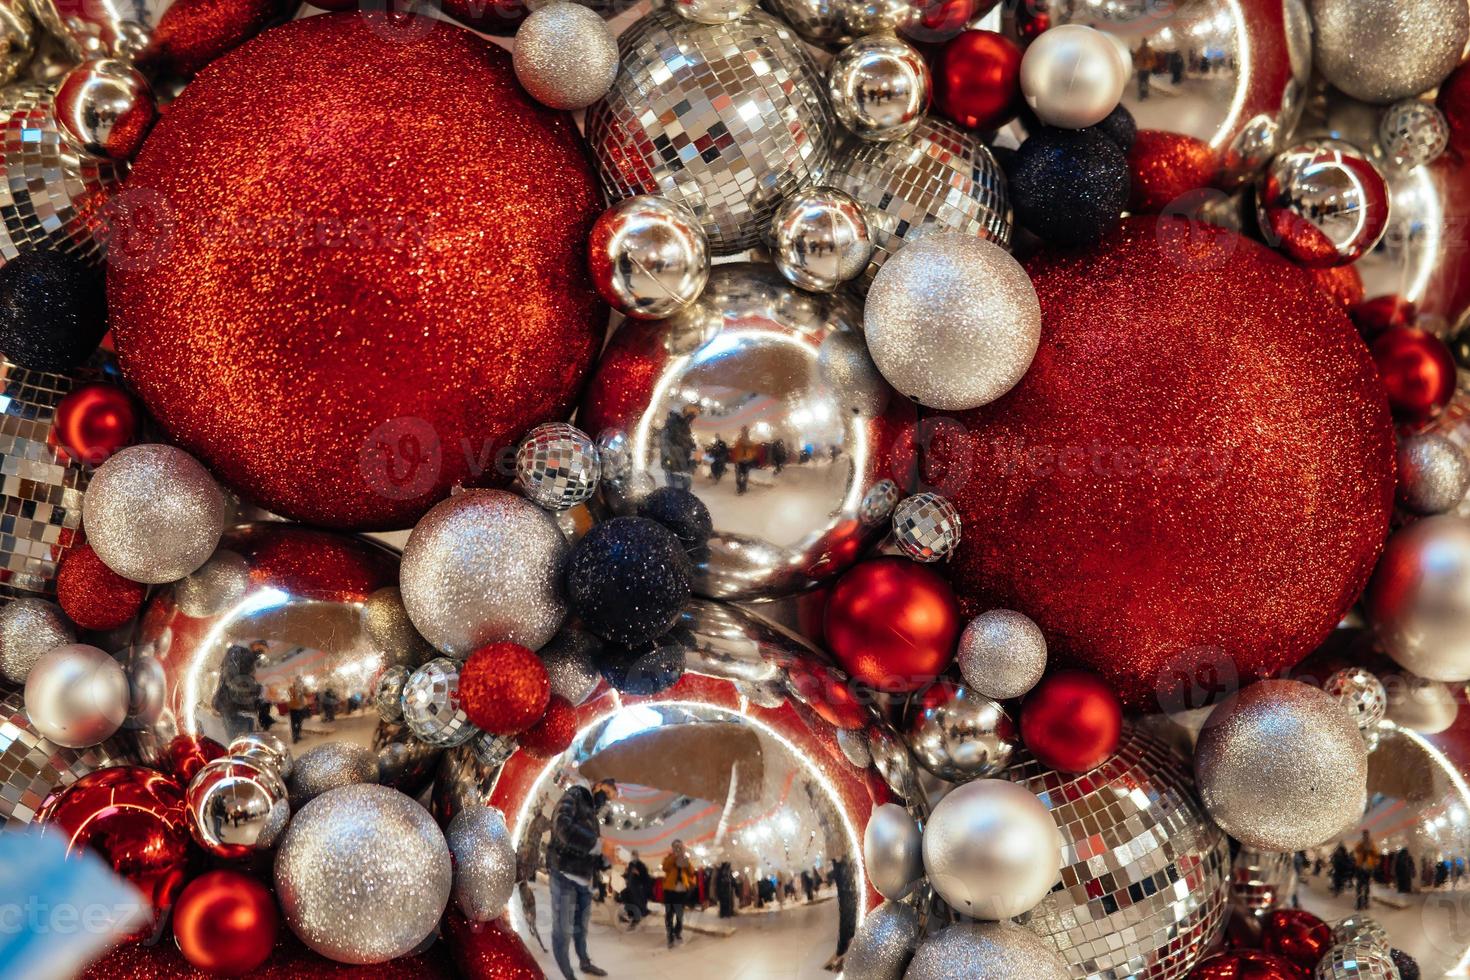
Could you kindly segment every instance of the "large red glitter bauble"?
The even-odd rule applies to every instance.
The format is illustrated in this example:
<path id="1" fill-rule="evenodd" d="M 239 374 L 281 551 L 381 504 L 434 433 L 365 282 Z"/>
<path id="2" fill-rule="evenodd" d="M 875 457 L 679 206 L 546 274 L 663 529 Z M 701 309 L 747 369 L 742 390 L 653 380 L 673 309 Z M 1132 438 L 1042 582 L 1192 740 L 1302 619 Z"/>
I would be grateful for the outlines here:
<path id="1" fill-rule="evenodd" d="M 443 930 L 455 963 L 465 980 L 545 980 L 545 975 L 528 949 L 504 917 L 487 923 L 472 923 L 452 907 L 443 922 Z"/>
<path id="2" fill-rule="evenodd" d="M 1187 707 L 1299 661 L 1325 637 L 1361 592 L 1386 535 L 1395 484 L 1393 425 L 1370 355 L 1345 316 L 1299 268 L 1254 242 L 1213 226 L 1153 217 L 1128 219 L 1092 250 L 1033 258 L 1028 265 L 1044 314 L 1041 344 L 1027 376 L 1002 399 L 974 411 L 927 420 L 927 478 L 956 501 L 965 531 L 949 568 L 966 615 L 1002 606 L 1026 613 L 1042 627 L 1058 660 L 1099 671 L 1128 706 Z"/>
<path id="3" fill-rule="evenodd" d="M 489 644 L 474 651 L 461 667 L 458 690 L 461 705 L 471 722 L 482 730 L 501 735 L 519 734 L 534 725 L 546 714 L 551 696 L 549 677 L 542 661 L 528 648 L 514 643 L 503 642 Z"/>
<path id="4" fill-rule="evenodd" d="M 1062 773 L 1085 773 L 1102 764 L 1116 751 L 1122 730 L 1122 711 L 1116 695 L 1100 677 L 1087 671 L 1063 670 L 1048 675 L 1027 694 L 1020 713 L 1020 733 L 1027 750 L 1045 766 Z"/>
<path id="5" fill-rule="evenodd" d="M 57 600 L 62 610 L 74 623 L 86 630 L 106 631 L 122 626 L 138 613 L 146 596 L 146 586 L 122 577 L 105 565 L 88 544 L 84 544 L 64 554 L 58 569 L 56 578 Z"/>
<path id="6" fill-rule="evenodd" d="M 825 615 L 824 634 L 831 653 L 854 680 L 876 690 L 898 693 L 916 691 L 933 681 L 951 663 L 959 633 L 959 617 L 953 590 L 937 572 L 924 565 L 894 557 L 884 557 L 859 564 L 839 578 L 832 588 Z"/>
<path id="7" fill-rule="evenodd" d="M 606 309 L 590 287 L 584 241 L 602 200 L 580 139 L 569 117 L 541 107 L 523 94 L 505 51 L 453 25 L 405 16 L 347 13 L 306 18 L 267 32 L 211 65 L 172 103 L 135 162 L 120 210 L 121 248 L 110 255 L 108 291 L 118 353 L 126 376 L 173 439 L 200 457 L 227 483 L 271 510 L 318 525 L 358 529 L 406 527 L 456 483 L 495 480 L 497 456 L 532 425 L 567 413 L 607 325 Z"/>
<path id="8" fill-rule="evenodd" d="M 238 976 L 249 973 L 262 965 L 271 954 L 277 939 L 280 918 L 274 897 L 260 881 L 248 875 L 232 870 L 215 870 L 192 880 L 179 896 L 172 918 L 173 933 L 181 952 L 192 965 L 215 975 Z"/>

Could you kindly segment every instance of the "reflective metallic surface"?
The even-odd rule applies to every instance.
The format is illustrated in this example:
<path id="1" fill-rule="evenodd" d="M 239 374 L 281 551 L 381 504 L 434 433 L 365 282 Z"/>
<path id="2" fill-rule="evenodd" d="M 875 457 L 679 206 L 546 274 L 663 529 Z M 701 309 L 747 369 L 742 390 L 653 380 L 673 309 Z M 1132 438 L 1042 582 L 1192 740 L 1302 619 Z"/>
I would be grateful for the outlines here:
<path id="1" fill-rule="evenodd" d="M 1311 140 L 1294 145 L 1276 156 L 1263 175 L 1257 189 L 1257 211 L 1261 229 L 1268 242 L 1299 263 L 1316 269 L 1356 262 L 1380 241 L 1389 223 L 1390 191 L 1382 172 L 1355 147 L 1335 140 Z"/>
<path id="2" fill-rule="evenodd" d="M 26 67 L 34 54 L 41 35 L 31 15 L 27 0 L 6 0 L 0 3 L 0 84 L 7 84 L 19 75 Z"/>
<path id="3" fill-rule="evenodd" d="M 567 510 L 595 495 L 600 475 L 600 464 L 595 446 L 587 435 L 575 427 L 565 423 L 545 423 L 534 428 L 521 443 L 516 454 L 516 480 L 528 498 L 545 509 L 553 511 Z"/>
<path id="4" fill-rule="evenodd" d="M 900 805 L 889 803 L 876 808 L 870 817 L 864 833 L 863 849 L 865 864 L 874 887 L 883 897 L 893 901 L 900 900 L 910 893 L 925 876 L 921 844 L 922 832 L 912 816 Z"/>
<path id="5" fill-rule="evenodd" d="M 848 194 L 830 187 L 808 187 L 788 197 L 778 210 L 772 226 L 772 258 L 781 274 L 795 286 L 809 291 L 830 292 L 862 273 L 870 261 L 874 247 L 863 209 Z"/>
<path id="6" fill-rule="evenodd" d="M 1419 677 L 1454 683 L 1470 679 L 1470 518 L 1448 515 L 1438 515 L 1421 519 L 1391 535 L 1365 594 L 1365 610 L 1386 652 L 1402 667 Z"/>
<path id="7" fill-rule="evenodd" d="M 435 753 L 413 739 L 405 725 L 381 721 L 373 701 L 379 676 L 391 665 L 414 666 L 415 649 L 384 646 L 368 630 L 365 608 L 372 593 L 398 580 L 398 557 L 390 550 L 366 539 L 278 523 L 263 523 L 227 530 L 213 561 L 247 569 L 243 582 L 229 576 L 217 580 L 224 596 L 201 596 L 188 579 L 159 589 L 144 610 L 131 652 L 135 722 L 145 759 L 155 762 L 175 735 L 204 735 L 226 745 L 237 736 L 263 727 L 289 744 L 299 767 L 305 752 L 318 746 L 343 743 L 362 747 L 376 755 L 382 780 L 412 793 L 431 775 Z M 213 611 L 191 616 L 189 608 Z M 181 595 L 199 603 L 185 607 Z"/>
<path id="8" fill-rule="evenodd" d="M 1042 124 L 1072 129 L 1080 129 L 1100 124 L 1118 107 L 1133 66 L 1123 57 L 1120 45 L 1107 34 L 1081 24 L 1053 25 L 1027 46 L 1020 68 L 1019 81 L 1024 98 Z"/>
<path id="9" fill-rule="evenodd" d="M 286 828 L 290 815 L 285 784 L 275 772 L 242 759 L 226 757 L 207 763 L 189 784 L 186 799 L 191 834 L 201 847 L 214 856 L 229 859 L 243 858 L 256 851 L 268 851 L 273 848 Z"/>
<path id="10" fill-rule="evenodd" d="M 259 767 L 268 769 L 283 779 L 291 775 L 293 759 L 290 749 L 286 742 L 276 735 L 263 731 L 255 731 L 238 736 L 227 746 L 227 753 L 231 756 L 243 759 Z"/>
<path id="11" fill-rule="evenodd" d="M 1011 719 L 1001 705 L 971 690 L 941 679 L 912 700 L 909 706 L 906 739 L 915 759 L 930 772 L 944 780 L 958 782 L 993 775 L 1006 767 L 1019 743 L 1019 736 Z"/>
<path id="12" fill-rule="evenodd" d="M 85 62 L 67 74 L 57 88 L 53 108 L 58 125 L 73 147 L 91 156 L 126 161 L 136 153 L 157 114 L 152 91 L 143 75 L 126 63 L 109 59 Z"/>
<path id="13" fill-rule="evenodd" d="M 104 743 L 81 749 L 64 748 L 42 737 L 30 722 L 21 692 L 15 691 L 0 698 L 0 829 L 15 830 L 31 823 L 44 800 L 54 792 L 69 786 L 92 770 L 133 763 L 134 759 L 126 731 Z"/>
<path id="14" fill-rule="evenodd" d="M 884 479 L 908 482 L 914 405 L 895 395 L 874 369 L 861 336 L 858 306 L 848 297 L 804 294 L 792 288 L 769 266 L 737 264 L 717 267 L 703 296 L 686 311 L 666 321 L 624 324 L 612 340 L 585 397 L 579 419 L 604 447 L 604 495 L 616 513 L 635 514 L 639 502 L 661 486 L 681 488 L 695 494 L 712 515 L 713 534 L 692 552 L 697 594 L 726 599 L 772 598 L 797 592 L 833 577 L 852 564 L 882 527 L 862 522 L 864 498 Z"/>
<path id="15" fill-rule="evenodd" d="M 905 30 L 919 24 L 923 16 L 924 6 L 912 0 L 845 0 L 842 4 L 842 16 L 848 32 L 857 37 Z"/>
<path id="16" fill-rule="evenodd" d="M 1401 168 L 1410 168 L 1423 165 L 1437 159 L 1447 148 L 1449 140 L 1449 125 L 1444 115 L 1436 105 L 1414 98 L 1398 102 L 1384 110 L 1378 132 L 1379 147 L 1392 165 Z"/>
<path id="17" fill-rule="evenodd" d="M 803 40 L 818 46 L 837 46 L 849 43 L 853 37 L 848 28 L 844 10 L 848 0 L 765 0 L 765 6 L 788 23 Z"/>
<path id="18" fill-rule="evenodd" d="M 604 299 L 625 315 L 641 319 L 666 317 L 689 305 L 702 291 L 709 275 L 708 239 L 698 219 L 687 206 L 655 195 L 638 195 L 615 203 L 596 220 L 589 238 L 589 265 L 595 286 Z"/>
<path id="19" fill-rule="evenodd" d="M 878 34 L 861 38 L 838 53 L 832 64 L 829 75 L 829 91 L 835 116 L 848 130 L 864 139 L 882 141 L 901 138 L 914 130 L 928 105 L 930 96 L 930 76 L 927 63 L 915 48 L 891 34 Z"/>
<path id="20" fill-rule="evenodd" d="M 1290 852 L 1273 852 L 1242 846 L 1232 863 L 1229 892 L 1231 905 L 1259 918 L 1272 909 L 1289 906 L 1293 895 L 1297 889 L 1297 875 L 1294 864 L 1294 854 Z"/>

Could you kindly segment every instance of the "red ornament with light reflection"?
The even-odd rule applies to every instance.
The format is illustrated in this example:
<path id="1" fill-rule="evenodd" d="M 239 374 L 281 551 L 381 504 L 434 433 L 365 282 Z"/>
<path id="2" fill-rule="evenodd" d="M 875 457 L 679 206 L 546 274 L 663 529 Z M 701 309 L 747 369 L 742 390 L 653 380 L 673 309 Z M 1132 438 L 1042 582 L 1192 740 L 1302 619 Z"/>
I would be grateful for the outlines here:
<path id="1" fill-rule="evenodd" d="M 1110 687 L 1097 675 L 1086 671 L 1064 670 L 1046 676 L 1027 694 L 1020 713 L 1020 733 L 1027 750 L 1045 766 L 1062 773 L 1083 773 L 1097 767 L 1116 751 L 1122 728 L 1121 705 Z"/>
<path id="2" fill-rule="evenodd" d="M 120 766 L 96 770 L 81 777 L 77 782 L 47 798 L 36 816 L 45 833 L 62 835 L 68 842 L 68 853 L 86 848 L 98 854 L 112 870 L 138 888 L 159 920 L 172 907 L 187 878 L 191 857 L 191 842 L 186 820 L 183 789 L 178 782 L 160 772 L 136 766 Z"/>
<path id="3" fill-rule="evenodd" d="M 509 735 L 523 732 L 535 725 L 546 713 L 551 696 L 549 677 L 542 661 L 528 648 L 515 643 L 501 642 L 486 645 L 474 651 L 461 667 L 458 690 L 462 707 L 472 723 L 484 731 L 500 735 Z"/>
<path id="4" fill-rule="evenodd" d="M 1266 915 L 1262 928 L 1262 948 L 1292 962 L 1305 970 L 1314 970 L 1319 962 L 1332 946 L 1332 929 L 1321 919 L 1304 909 L 1274 909 Z"/>
<path id="5" fill-rule="evenodd" d="M 1195 708 L 1207 697 L 1294 664 L 1318 645 L 1361 592 L 1385 538 L 1394 494 L 1394 435 L 1385 395 L 1365 347 L 1345 315 L 1302 270 L 1264 247 L 1223 229 L 1175 218 L 1128 218 L 1093 250 L 1036 256 L 1028 265 L 1044 315 L 1040 348 L 1025 378 L 1003 398 L 975 411 L 929 417 L 926 479 L 956 502 L 966 531 L 948 569 L 966 615 L 1000 607 L 1023 611 L 1042 627 L 1057 661 L 1098 671 L 1128 707 Z"/>
<path id="6" fill-rule="evenodd" d="M 934 103 L 944 115 L 961 126 L 986 131 L 999 128 L 1017 117 L 1023 104 L 1019 81 L 1022 49 L 1013 41 L 997 32 L 967 29 L 945 44 L 935 61 L 933 68 Z"/>
<path id="7" fill-rule="evenodd" d="M 1454 394 L 1457 370 L 1452 353 L 1443 341 L 1426 331 L 1411 327 L 1391 327 L 1382 331 L 1372 343 L 1372 354 L 1378 368 L 1395 419 L 1405 426 L 1420 427 L 1432 421 L 1449 403 Z"/>
<path id="8" fill-rule="evenodd" d="M 270 955 L 277 939 L 279 917 L 274 898 L 268 889 L 255 878 L 232 870 L 215 870 L 190 881 L 179 896 L 172 917 L 173 934 L 180 950 L 192 965 L 213 975 L 238 976 L 255 971 Z"/>
<path id="9" fill-rule="evenodd" d="M 181 734 L 171 739 L 164 748 L 160 763 L 165 772 L 173 776 L 186 787 L 204 765 L 227 754 L 227 748 L 208 736 Z"/>
<path id="10" fill-rule="evenodd" d="M 223 481 L 270 510 L 312 524 L 356 529 L 406 527 L 457 483 L 495 479 L 494 456 L 538 422 L 565 417 L 601 342 L 607 316 L 586 269 L 585 241 L 603 199 L 571 117 L 536 104 L 519 88 L 507 52 L 462 29 L 409 16 L 353 13 L 314 16 L 276 27 L 215 62 L 170 105 L 133 165 L 107 264 L 110 318 L 124 375 L 172 439 L 204 461 Z M 147 223 L 149 202 L 168 201 L 167 235 L 159 239 L 129 229 Z"/>
<path id="11" fill-rule="evenodd" d="M 1235 950 L 1216 954 L 1197 964 L 1188 975 L 1188 980 L 1308 980 L 1310 974 L 1289 961 L 1273 954 L 1257 950 Z"/>
<path id="12" fill-rule="evenodd" d="M 97 466 L 106 461 L 112 454 L 136 441 L 139 430 L 138 410 L 131 396 L 118 386 L 102 382 L 93 382 L 76 387 L 59 401 L 55 414 L 55 439 L 73 459 L 88 465 Z"/>
<path id="13" fill-rule="evenodd" d="M 65 553 L 61 561 L 56 576 L 57 601 L 64 613 L 78 626 L 88 630 L 104 631 L 118 628 L 136 616 L 146 596 L 146 586 L 122 577 L 105 565 L 90 546 L 85 543 Z"/>
<path id="14" fill-rule="evenodd" d="M 859 564 L 839 578 L 832 588 L 825 615 L 824 633 L 828 647 L 843 669 L 855 680 L 872 689 L 903 694 L 920 689 L 944 671 L 952 659 L 959 632 L 959 616 L 952 588 L 938 573 L 924 565 L 893 557 L 884 557 Z"/>

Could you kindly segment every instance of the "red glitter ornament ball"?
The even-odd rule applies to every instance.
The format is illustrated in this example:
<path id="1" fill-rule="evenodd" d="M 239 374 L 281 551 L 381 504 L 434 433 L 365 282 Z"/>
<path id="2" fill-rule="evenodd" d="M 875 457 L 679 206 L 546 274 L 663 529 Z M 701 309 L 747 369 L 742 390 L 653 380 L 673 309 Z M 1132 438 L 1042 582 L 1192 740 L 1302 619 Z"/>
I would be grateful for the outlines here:
<path id="1" fill-rule="evenodd" d="M 105 565 L 88 543 L 67 552 L 61 560 L 56 577 L 57 600 L 62 610 L 74 623 L 87 630 L 104 631 L 120 627 L 137 615 L 146 596 L 146 586 L 122 577 Z"/>
<path id="2" fill-rule="evenodd" d="M 1314 970 L 1319 962 L 1332 946 L 1332 930 L 1322 919 L 1305 910 L 1283 908 L 1270 911 L 1263 922 L 1262 947 L 1266 952 L 1273 953 L 1307 970 Z"/>
<path id="3" fill-rule="evenodd" d="M 164 74 L 185 77 L 194 75 L 211 62 L 256 34 L 268 25 L 295 10 L 297 4 L 286 0 L 176 0 L 164 8 L 163 15 L 150 33 L 148 46 L 138 55 L 137 66 L 152 74 Z M 64 13 L 69 8 L 63 4 L 61 8 Z"/>
<path id="4" fill-rule="evenodd" d="M 1028 265 L 1044 314 L 1041 346 L 1025 378 L 1003 398 L 978 410 L 928 419 L 927 478 L 955 501 L 966 529 L 949 569 L 966 615 L 997 607 L 1021 610 L 1040 625 L 1058 662 L 1095 669 L 1129 707 L 1195 707 L 1239 684 L 1294 664 L 1318 645 L 1360 594 L 1386 535 L 1395 485 L 1393 431 L 1384 393 L 1367 350 L 1346 318 L 1301 270 L 1262 246 L 1215 226 L 1153 217 L 1128 219 L 1092 250 L 1035 257 Z"/>
<path id="5" fill-rule="evenodd" d="M 1403 425 L 1418 428 L 1433 420 L 1449 403 L 1455 392 L 1457 369 L 1452 353 L 1443 341 L 1426 331 L 1411 327 L 1391 327 L 1382 331 L 1372 342 L 1372 356 L 1378 367 L 1394 418 Z"/>
<path id="6" fill-rule="evenodd" d="M 516 643 L 502 642 L 485 645 L 472 653 L 462 666 L 459 681 L 460 703 L 471 722 L 482 730 L 500 735 L 520 734 L 535 725 L 547 712 L 551 696 L 549 677 L 542 661 L 529 649 Z"/>
<path id="7" fill-rule="evenodd" d="M 407 527 L 455 483 L 494 480 L 496 455 L 534 424 L 566 414 L 600 342 L 608 318 L 586 272 L 585 236 L 602 203 L 600 192 L 571 117 L 543 108 L 523 94 L 505 51 L 449 23 L 396 15 L 347 13 L 305 18 L 269 31 L 211 65 L 171 104 L 134 164 L 108 266 L 111 319 L 123 372 L 172 438 L 206 462 L 224 481 L 272 511 L 318 525 L 357 529 Z"/>
<path id="8" fill-rule="evenodd" d="M 379 964 L 346 964 L 327 959 L 309 950 L 288 930 L 278 930 L 278 940 L 269 958 L 249 975 L 252 980 L 446 980 L 461 980 L 443 943 L 437 943 L 421 954 L 402 957 Z M 81 975 L 84 980 L 203 980 L 209 975 L 189 963 L 174 943 L 160 942 L 151 946 L 137 944 L 118 947 L 92 965 Z"/>
<path id="9" fill-rule="evenodd" d="M 824 633 L 829 650 L 853 679 L 875 690 L 897 693 L 913 692 L 933 681 L 951 662 L 959 634 L 959 616 L 953 591 L 941 575 L 924 565 L 894 557 L 885 557 L 858 564 L 834 584 L 825 612 Z"/>
<path id="10" fill-rule="evenodd" d="M 519 736 L 519 746 L 533 755 L 542 758 L 549 758 L 557 755 L 569 748 L 576 735 L 578 721 L 575 707 L 564 698 L 554 695 L 550 698 L 544 716 Z"/>
<path id="11" fill-rule="evenodd" d="M 1129 210 L 1135 213 L 1188 212 L 1205 199 L 1200 195 L 1214 180 L 1219 168 L 1219 156 L 1210 145 L 1194 137 L 1167 131 L 1140 129 L 1128 154 L 1131 182 Z"/>
<path id="12" fill-rule="evenodd" d="M 1027 694 L 1020 713 L 1020 733 L 1027 750 L 1045 766 L 1062 773 L 1084 773 L 1102 764 L 1116 751 L 1122 728 L 1122 709 L 1117 697 L 1105 681 L 1089 671 L 1063 670 L 1046 676 Z"/>
<path id="13" fill-rule="evenodd" d="M 443 920 L 443 930 L 455 963 L 465 980 L 545 980 L 545 975 L 528 949 L 505 918 L 485 923 L 472 923 L 453 907 Z"/>
<path id="14" fill-rule="evenodd" d="M 139 430 L 139 415 L 132 397 L 120 387 L 102 381 L 77 386 L 58 403 L 54 423 L 56 440 L 74 460 L 93 466 L 98 466 L 119 450 L 132 444 L 137 438 Z"/>
<path id="15" fill-rule="evenodd" d="M 1308 980 L 1310 974 L 1289 961 L 1273 954 L 1257 950 L 1235 950 L 1216 954 L 1197 964 L 1189 974 L 1187 980 Z"/>
<path id="16" fill-rule="evenodd" d="M 277 938 L 279 916 L 273 896 L 256 878 L 231 870 L 216 870 L 192 880 L 179 896 L 172 918 L 173 933 L 180 950 L 190 964 L 215 976 L 242 976 L 261 966 L 271 954 Z"/>
<path id="17" fill-rule="evenodd" d="M 1023 105 L 1019 79 L 1022 50 L 1014 41 L 996 32 L 981 30 L 966 30 L 947 42 L 936 59 L 933 68 L 934 100 L 940 112 L 961 126 L 982 130 L 997 129 L 1015 118 Z"/>

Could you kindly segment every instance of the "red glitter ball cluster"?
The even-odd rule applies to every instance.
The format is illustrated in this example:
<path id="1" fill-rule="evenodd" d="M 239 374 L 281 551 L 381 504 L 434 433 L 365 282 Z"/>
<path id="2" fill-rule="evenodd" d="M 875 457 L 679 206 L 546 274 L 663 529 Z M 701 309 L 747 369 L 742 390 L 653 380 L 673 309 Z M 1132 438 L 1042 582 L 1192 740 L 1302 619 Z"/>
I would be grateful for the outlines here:
<path id="1" fill-rule="evenodd" d="M 56 579 L 57 600 L 62 610 L 74 623 L 86 630 L 104 631 L 120 627 L 136 616 L 146 596 L 146 586 L 124 578 L 107 567 L 88 544 L 82 544 L 66 553 L 59 566 Z"/>
<path id="2" fill-rule="evenodd" d="M 460 704 L 472 723 L 484 731 L 500 735 L 518 734 L 532 727 L 546 714 L 551 697 L 549 677 L 541 660 L 534 652 L 519 644 L 504 642 L 488 644 L 472 653 L 461 668 L 459 683 Z"/>
<path id="3" fill-rule="evenodd" d="M 577 733 L 577 716 L 575 707 L 564 698 L 553 694 L 543 717 L 519 736 L 519 747 L 540 758 L 550 758 L 566 750 L 572 743 Z"/>

